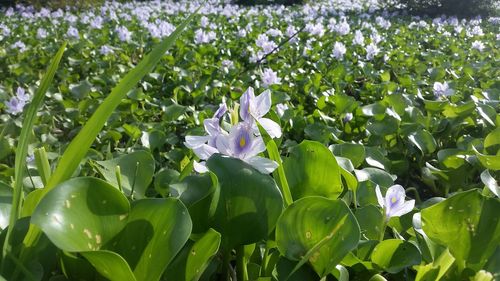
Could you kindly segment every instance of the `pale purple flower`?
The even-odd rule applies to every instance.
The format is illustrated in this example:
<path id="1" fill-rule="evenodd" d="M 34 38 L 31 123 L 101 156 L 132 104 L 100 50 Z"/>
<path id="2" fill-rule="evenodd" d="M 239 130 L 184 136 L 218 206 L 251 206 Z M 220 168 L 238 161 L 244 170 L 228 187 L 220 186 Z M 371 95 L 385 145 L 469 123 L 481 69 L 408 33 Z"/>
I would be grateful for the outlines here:
<path id="1" fill-rule="evenodd" d="M 343 122 L 345 123 L 350 122 L 353 118 L 353 114 L 351 112 L 347 112 L 349 113 L 346 113 L 344 119 L 343 117 Z"/>
<path id="2" fill-rule="evenodd" d="M 367 46 L 366 47 L 366 59 L 368 60 L 372 60 L 380 51 L 378 47 L 375 44 L 371 43 Z"/>
<path id="3" fill-rule="evenodd" d="M 101 46 L 99 51 L 101 55 L 106 55 L 110 54 L 114 52 L 112 48 L 107 45 L 102 45 L 104 46 Z"/>
<path id="4" fill-rule="evenodd" d="M 472 43 L 472 48 L 478 50 L 480 52 L 482 52 L 484 50 L 485 46 L 483 42 L 477 40 Z"/>
<path id="5" fill-rule="evenodd" d="M 131 40 L 132 32 L 131 32 L 124 26 L 120 26 L 116 28 L 115 31 L 118 37 L 121 42 L 128 42 Z"/>
<path id="6" fill-rule="evenodd" d="M 264 70 L 261 75 L 261 79 L 263 87 L 267 87 L 266 88 L 272 85 L 279 84 L 281 83 L 281 78 L 279 78 L 276 72 L 269 68 L 268 68 Z"/>
<path id="7" fill-rule="evenodd" d="M 25 105 L 26 105 L 25 101 L 19 100 L 19 98 L 17 96 L 12 98 L 4 104 L 8 107 L 7 108 L 6 110 L 9 114 L 16 115 L 23 112 L 23 110 Z"/>
<path id="8" fill-rule="evenodd" d="M 376 189 L 376 194 L 379 205 L 384 209 L 386 220 L 388 220 L 392 217 L 398 217 L 408 213 L 412 211 L 415 204 L 415 200 L 405 201 L 405 189 L 400 185 L 394 185 L 389 188 L 386 193 L 385 197 L 382 196 L 379 186 L 377 184 Z"/>
<path id="9" fill-rule="evenodd" d="M 30 95 L 26 93 L 25 89 L 21 88 L 23 87 L 18 87 L 16 91 L 16 97 L 21 101 L 26 102 L 30 101 L 31 97 Z"/>
<path id="10" fill-rule="evenodd" d="M 276 105 L 276 111 L 277 115 L 281 118 L 283 117 L 285 113 L 289 108 L 286 104 L 281 103 Z"/>
<path id="11" fill-rule="evenodd" d="M 236 158 L 238 158 L 251 165 L 262 173 L 268 174 L 274 171 L 278 167 L 277 163 L 269 159 L 258 156 L 261 152 L 265 151 L 266 147 L 262 138 L 262 137 L 255 134 L 255 128 L 250 123 L 242 122 L 232 127 L 229 135 L 219 135 L 217 139 L 217 148 L 220 153 Z"/>
<path id="12" fill-rule="evenodd" d="M 215 40 L 216 36 L 215 32 L 211 31 L 207 32 L 203 31 L 205 30 L 199 29 L 195 31 L 195 35 L 194 40 L 196 44 L 200 44 L 209 43 L 214 40 Z"/>
<path id="13" fill-rule="evenodd" d="M 438 97 L 446 97 L 450 96 L 454 94 L 454 90 L 450 88 L 447 82 L 442 83 L 438 82 L 435 82 L 433 86 L 433 91 L 435 96 Z"/>
<path id="14" fill-rule="evenodd" d="M 21 41 L 16 41 L 15 43 L 11 45 L 11 48 L 13 49 L 17 49 L 20 51 L 18 52 L 23 52 L 27 49 L 25 44 Z"/>
<path id="15" fill-rule="evenodd" d="M 334 30 L 340 35 L 346 35 L 350 33 L 350 28 L 349 24 L 345 21 L 343 21 L 336 25 Z"/>
<path id="16" fill-rule="evenodd" d="M 282 132 L 280 127 L 277 123 L 270 119 L 264 117 L 269 111 L 271 107 L 271 93 L 268 89 L 259 95 L 260 96 L 255 97 L 253 88 L 250 86 L 240 98 L 240 118 L 246 122 L 250 122 L 257 121 L 266 131 L 272 138 L 277 138 L 281 137 Z"/>
<path id="17" fill-rule="evenodd" d="M 338 60 L 342 60 L 346 52 L 346 48 L 344 44 L 340 42 L 335 42 L 333 52 L 333 57 Z"/>
<path id="18" fill-rule="evenodd" d="M 36 34 L 37 39 L 44 39 L 46 38 L 48 34 L 47 31 L 43 28 L 38 28 L 37 31 L 37 36 Z"/>
<path id="19" fill-rule="evenodd" d="M 353 41 L 353 45 L 358 45 L 363 46 L 364 44 L 365 39 L 362 32 L 360 30 L 356 30 L 355 33 Z"/>
<path id="20" fill-rule="evenodd" d="M 75 27 L 71 26 L 70 26 L 67 31 L 67 34 L 66 34 L 68 38 L 73 39 L 78 39 L 80 38 L 78 30 Z"/>
<path id="21" fill-rule="evenodd" d="M 205 16 L 204 16 L 200 19 L 200 23 L 201 27 L 206 28 L 209 24 L 209 19 Z"/>

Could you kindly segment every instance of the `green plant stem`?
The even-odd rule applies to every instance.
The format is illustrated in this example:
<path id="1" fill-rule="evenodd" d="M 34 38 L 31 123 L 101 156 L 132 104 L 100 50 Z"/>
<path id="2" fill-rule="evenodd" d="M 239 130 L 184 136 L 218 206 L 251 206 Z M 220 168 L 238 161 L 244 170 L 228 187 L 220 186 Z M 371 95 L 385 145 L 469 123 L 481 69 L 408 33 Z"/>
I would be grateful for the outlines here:
<path id="1" fill-rule="evenodd" d="M 383 224 L 380 234 L 379 240 L 380 242 L 384 240 L 385 232 L 387 227 L 387 223 L 388 221 L 386 217 L 383 222 Z"/>
<path id="2" fill-rule="evenodd" d="M 412 191 L 415 196 L 415 198 L 417 202 L 417 204 L 420 204 L 422 202 L 421 199 L 421 198 L 416 188 L 414 187 L 409 187 L 411 188 L 407 188 L 406 191 L 409 192 L 407 191 Z"/>
<path id="3" fill-rule="evenodd" d="M 245 260 L 245 254 L 244 247 L 243 245 L 236 247 L 236 264 L 237 280 L 240 281 L 244 281 L 248 280 L 248 274 L 246 265 Z"/>
<path id="4" fill-rule="evenodd" d="M 46 185 L 51 174 L 50 164 L 48 160 L 47 154 L 44 147 L 40 147 L 42 148 L 37 149 L 34 151 L 35 161 L 36 166 L 41 178 L 44 185 Z"/>
<path id="5" fill-rule="evenodd" d="M 230 271 L 231 253 L 231 249 L 227 250 L 226 249 L 223 253 L 223 263 L 222 272 L 223 276 L 222 280 L 231 281 L 230 274 L 231 276 Z"/>

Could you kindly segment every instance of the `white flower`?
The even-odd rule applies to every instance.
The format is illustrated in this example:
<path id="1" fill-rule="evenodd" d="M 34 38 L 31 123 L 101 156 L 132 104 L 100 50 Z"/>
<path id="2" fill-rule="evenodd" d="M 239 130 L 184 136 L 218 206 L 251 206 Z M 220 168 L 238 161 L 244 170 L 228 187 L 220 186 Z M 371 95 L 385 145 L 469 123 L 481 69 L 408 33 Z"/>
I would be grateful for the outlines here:
<path id="1" fill-rule="evenodd" d="M 268 89 L 259 95 L 260 96 L 255 97 L 253 88 L 249 87 L 241 97 L 240 100 L 240 118 L 246 122 L 250 122 L 254 120 L 258 122 L 266 131 L 272 138 L 277 138 L 281 137 L 282 132 L 280 127 L 277 123 L 270 119 L 262 117 L 270 111 L 271 105 L 271 93 Z"/>
<path id="2" fill-rule="evenodd" d="M 435 82 L 433 86 L 433 91 L 435 96 L 438 97 L 442 97 L 440 96 L 446 97 L 450 96 L 454 94 L 454 90 L 449 88 L 449 86 L 447 82 L 442 83 L 438 82 Z"/>
<path id="3" fill-rule="evenodd" d="M 346 48 L 344 44 L 340 42 L 335 42 L 334 47 L 333 53 L 333 57 L 337 59 L 338 60 L 342 60 L 346 52 Z"/>
<path id="4" fill-rule="evenodd" d="M 268 68 L 264 70 L 261 75 L 262 85 L 267 88 L 268 87 L 272 85 L 279 84 L 281 83 L 281 78 L 278 77 L 276 72 L 269 68 Z"/>
<path id="5" fill-rule="evenodd" d="M 366 59 L 368 60 L 372 60 L 380 51 L 378 47 L 375 44 L 371 43 L 366 47 Z"/>
<path id="6" fill-rule="evenodd" d="M 388 220 L 392 217 L 396 217 L 401 216 L 410 212 L 413 210 L 415 204 L 415 200 L 405 201 L 405 189 L 400 185 L 394 185 L 389 188 L 386 193 L 385 197 L 382 196 L 379 186 L 377 184 L 376 189 L 376 194 L 379 205 L 384 208 L 385 216 L 386 214 L 386 220 Z"/>
<path id="7" fill-rule="evenodd" d="M 479 41 L 478 42 L 477 40 L 472 43 L 472 48 L 477 50 L 481 52 L 484 50 L 485 46 L 483 42 Z"/>

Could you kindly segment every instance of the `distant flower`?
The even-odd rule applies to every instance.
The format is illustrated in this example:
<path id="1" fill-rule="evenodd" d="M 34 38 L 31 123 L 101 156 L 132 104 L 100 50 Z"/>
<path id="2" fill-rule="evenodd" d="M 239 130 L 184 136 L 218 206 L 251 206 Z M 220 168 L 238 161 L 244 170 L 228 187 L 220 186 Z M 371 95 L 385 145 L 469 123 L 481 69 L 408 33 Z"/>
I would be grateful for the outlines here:
<path id="1" fill-rule="evenodd" d="M 265 33 L 272 37 L 281 37 L 283 35 L 281 31 L 277 29 L 271 28 L 273 29 L 270 29 Z"/>
<path id="2" fill-rule="evenodd" d="M 362 32 L 360 30 L 356 30 L 355 33 L 354 37 L 353 42 L 354 45 L 358 45 L 362 46 L 364 45 L 364 41 L 365 39 Z"/>
<path id="3" fill-rule="evenodd" d="M 374 44 L 372 43 L 367 46 L 366 47 L 366 59 L 368 60 L 372 60 L 380 51 L 378 47 Z"/>
<path id="4" fill-rule="evenodd" d="M 477 40 L 472 43 L 472 48 L 477 50 L 481 52 L 484 50 L 485 46 L 483 42 L 479 41 L 478 42 Z"/>
<path id="5" fill-rule="evenodd" d="M 394 185 L 389 188 L 388 189 L 384 198 L 382 195 L 379 187 L 377 184 L 376 189 L 376 194 L 379 205 L 384 208 L 385 215 L 387 221 L 392 217 L 398 217 L 408 213 L 412 211 L 415 204 L 415 200 L 405 201 L 405 189 L 400 185 Z"/>
<path id="6" fill-rule="evenodd" d="M 353 118 L 353 114 L 349 112 L 350 113 L 346 113 L 344 119 L 343 117 L 343 122 L 345 123 L 350 122 Z"/>
<path id="7" fill-rule="evenodd" d="M 278 77 L 276 72 L 269 68 L 267 68 L 262 72 L 261 77 L 262 85 L 267 88 L 268 87 L 272 85 L 279 84 L 281 83 L 281 78 Z"/>
<path id="8" fill-rule="evenodd" d="M 281 119 L 284 115 L 286 113 L 284 112 L 290 108 L 285 104 L 284 104 L 281 103 L 276 105 L 276 112 L 277 114 Z"/>
<path id="9" fill-rule="evenodd" d="M 264 117 L 269 111 L 271 107 L 271 93 L 268 89 L 259 95 L 260 96 L 255 97 L 253 88 L 249 87 L 241 97 L 240 100 L 240 116 L 243 121 L 252 123 L 255 119 L 267 132 L 272 138 L 277 138 L 281 137 L 282 132 L 280 127 L 277 123 L 270 119 Z"/>
<path id="10" fill-rule="evenodd" d="M 132 32 L 131 32 L 124 26 L 120 26 L 116 28 L 115 31 L 118 37 L 121 42 L 128 42 L 131 40 Z"/>
<path id="11" fill-rule="evenodd" d="M 209 20 L 206 16 L 202 16 L 201 20 L 200 18 L 200 23 L 201 27 L 206 28 L 209 24 Z"/>
<path id="12" fill-rule="evenodd" d="M 335 42 L 333 52 L 333 57 L 337 59 L 338 60 L 342 60 L 346 52 L 346 48 L 344 44 L 340 42 Z"/>
<path id="13" fill-rule="evenodd" d="M 433 86 L 433 91 L 435 96 L 438 97 L 447 97 L 453 95 L 454 91 L 454 90 L 450 88 L 447 82 L 442 83 L 438 82 L 435 82 Z"/>
<path id="14" fill-rule="evenodd" d="M 225 59 L 227 60 L 223 60 L 221 63 L 222 66 L 228 68 L 233 68 L 234 66 L 234 65 L 233 61 L 229 60 Z"/>
<path id="15" fill-rule="evenodd" d="M 101 46 L 99 51 L 101 55 L 106 55 L 110 54 L 114 52 L 112 48 L 107 45 L 102 45 L 104 46 Z"/>
<path id="16" fill-rule="evenodd" d="M 79 39 L 80 37 L 79 38 L 79 33 L 77 29 L 75 28 L 76 27 L 70 26 L 67 31 L 67 34 L 66 34 L 68 38 L 73 39 Z"/>
<path id="17" fill-rule="evenodd" d="M 30 95 L 26 93 L 25 89 L 21 88 L 23 87 L 18 87 L 16 91 L 16 97 L 21 101 L 26 102 L 30 101 L 31 97 Z"/>
<path id="18" fill-rule="evenodd" d="M 205 30 L 199 29 L 195 31 L 195 35 L 194 40 L 196 44 L 200 44 L 209 43 L 214 40 L 215 40 L 216 36 L 215 32 L 211 31 L 207 32 L 203 31 Z"/>
<path id="19" fill-rule="evenodd" d="M 18 52 L 23 52 L 27 49 L 25 44 L 21 41 L 16 41 L 15 43 L 11 45 L 11 48 L 13 49 L 17 49 L 20 51 Z"/>
<path id="20" fill-rule="evenodd" d="M 12 98 L 4 104 L 8 107 L 7 108 L 6 110 L 9 114 L 16 115 L 22 112 L 26 103 L 24 102 L 26 101 L 19 100 L 19 98 L 17 96 Z"/>
<path id="21" fill-rule="evenodd" d="M 350 33 L 350 27 L 348 23 L 345 20 L 336 25 L 335 30 L 339 35 L 346 35 Z"/>
<path id="22" fill-rule="evenodd" d="M 44 39 L 46 38 L 48 34 L 47 31 L 43 28 L 38 28 L 37 31 L 37 36 L 36 34 L 37 39 Z"/>

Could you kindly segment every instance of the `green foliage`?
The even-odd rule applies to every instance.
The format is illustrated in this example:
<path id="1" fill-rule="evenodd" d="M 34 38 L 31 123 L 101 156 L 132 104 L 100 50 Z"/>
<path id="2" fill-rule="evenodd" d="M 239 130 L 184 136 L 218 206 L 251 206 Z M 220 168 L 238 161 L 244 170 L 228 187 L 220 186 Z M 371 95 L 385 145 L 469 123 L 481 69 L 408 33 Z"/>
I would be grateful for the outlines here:
<path id="1" fill-rule="evenodd" d="M 495 0 L 397 0 L 396 2 L 403 4 L 405 8 L 412 13 L 425 14 L 436 16 L 443 14 L 450 15 L 454 15 L 464 17 L 470 17 L 478 15 L 488 16 L 489 15 L 498 14 L 499 8 Z"/>

